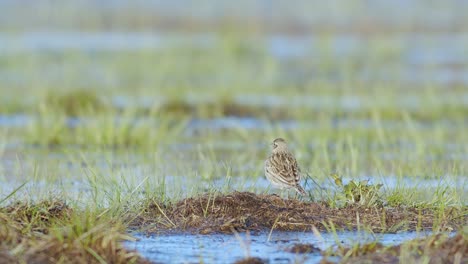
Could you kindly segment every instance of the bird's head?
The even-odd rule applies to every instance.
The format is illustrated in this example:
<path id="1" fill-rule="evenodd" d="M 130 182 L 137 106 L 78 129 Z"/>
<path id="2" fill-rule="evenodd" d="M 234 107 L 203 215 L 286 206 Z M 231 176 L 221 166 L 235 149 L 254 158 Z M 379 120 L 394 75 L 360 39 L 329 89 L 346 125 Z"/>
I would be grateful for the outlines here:
<path id="1" fill-rule="evenodd" d="M 286 142 L 283 138 L 278 138 L 274 140 L 272 144 L 273 152 L 277 153 L 278 152 L 284 152 L 288 151 L 288 148 Z"/>

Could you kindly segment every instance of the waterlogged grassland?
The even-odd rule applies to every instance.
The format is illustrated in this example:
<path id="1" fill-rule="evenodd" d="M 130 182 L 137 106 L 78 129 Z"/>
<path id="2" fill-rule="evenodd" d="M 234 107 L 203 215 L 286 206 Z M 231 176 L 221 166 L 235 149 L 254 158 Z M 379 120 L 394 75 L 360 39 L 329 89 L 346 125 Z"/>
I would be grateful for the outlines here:
<path id="1" fill-rule="evenodd" d="M 367 36 L 368 40 L 344 49 L 341 35 L 318 34 L 316 41 L 296 56 L 284 56 L 275 51 L 268 39 L 230 33 L 208 36 L 186 45 L 167 45 L 137 49 L 97 50 L 73 47 L 60 48 L 46 52 L 31 50 L 1 54 L 0 113 L 0 257 L 27 262 L 145 262 L 138 254 L 127 250 L 121 244 L 130 230 L 146 233 L 190 232 L 201 233 L 279 230 L 338 232 L 345 230 L 365 230 L 372 232 L 418 231 L 457 232 L 456 241 L 466 241 L 467 209 L 468 110 L 467 97 L 468 83 L 458 77 L 443 78 L 447 70 L 458 72 L 467 68 L 466 60 L 458 60 L 464 53 L 424 60 L 426 54 L 443 54 L 442 37 L 418 42 L 422 50 L 410 46 L 407 33 Z M 263 162 L 269 150 L 271 140 L 280 136 L 288 140 L 302 167 L 320 186 L 306 176 L 304 182 L 309 195 L 295 199 L 292 194 L 271 195 L 273 191 L 263 176 Z M 464 260 L 457 252 L 467 253 L 456 242 L 453 258 Z M 358 255 L 342 249 L 342 259 Z M 408 251 L 398 251 L 401 256 L 416 251 L 409 247 Z"/>
<path id="2" fill-rule="evenodd" d="M 67 261 L 75 258 L 88 262 L 144 262 L 137 254 L 121 247 L 121 241 L 129 239 L 124 230 L 154 233 L 189 231 L 205 234 L 249 230 L 312 230 L 312 225 L 324 232 L 338 232 L 357 229 L 373 232 L 417 231 L 430 230 L 437 232 L 455 231 L 464 236 L 462 228 L 467 222 L 466 193 L 465 136 L 461 128 L 449 130 L 446 123 L 439 121 L 441 126 L 414 120 L 402 113 L 402 120 L 393 123 L 375 116 L 370 120 L 346 122 L 340 120 L 332 121 L 331 115 L 312 122 L 289 123 L 279 120 L 256 121 L 254 128 L 244 127 L 241 118 L 235 127 L 214 128 L 217 123 L 210 118 L 199 127 L 192 117 L 169 117 L 165 123 L 163 113 L 139 115 L 136 111 L 118 112 L 93 110 L 95 115 L 72 115 L 61 113 L 63 122 L 58 133 L 53 134 L 50 126 L 35 123 L 55 119 L 56 112 L 52 111 L 34 120 L 26 127 L 3 129 L 2 166 L 2 205 L 5 222 L 5 242 L 2 246 L 7 257 L 29 261 L 40 259 Z M 244 200 L 231 193 L 238 191 L 248 191 L 267 196 L 271 189 L 262 174 L 262 164 L 269 147 L 268 139 L 284 134 L 292 143 L 303 170 L 309 172 L 324 189 L 318 187 L 308 179 L 306 185 L 311 196 L 301 198 L 302 202 L 291 200 L 284 201 L 278 197 L 240 194 L 251 198 Z M 14 212 L 50 203 L 51 199 L 61 199 L 76 216 L 56 221 L 37 213 L 17 219 Z M 138 118 L 143 130 L 153 133 L 152 138 L 133 132 Z M 47 227 L 35 231 L 30 228 L 37 224 L 30 221 L 46 221 Z M 67 122 L 70 118 L 81 119 L 71 126 Z M 59 135 L 53 141 L 40 135 Z M 81 215 L 90 215 L 84 225 Z M 32 205 L 25 201 L 39 201 L 39 205 Z M 17 248 L 25 245 L 31 249 L 27 251 Z M 356 179 L 372 179 L 370 184 Z M 49 210 L 48 206 L 37 210 L 41 212 Z M 423 257 L 433 256 L 432 250 Z M 343 253 L 344 261 L 350 257 Z M 241 204 L 230 204 L 238 200 Z"/>
<path id="3" fill-rule="evenodd" d="M 126 91 L 117 89 L 109 94 L 87 88 L 55 90 L 47 88 L 39 96 L 27 99 L 11 94 L 17 107 L 5 111 L 9 116 L 18 113 L 27 117 L 19 126 L 2 126 L 1 133 L 2 222 L 2 254 L 7 258 L 25 261 L 41 260 L 52 262 L 73 260 L 87 262 L 145 262 L 137 254 L 122 247 L 121 242 L 131 238 L 126 234 L 129 230 L 160 234 L 183 231 L 210 234 L 216 232 L 241 232 L 247 230 L 280 230 L 311 231 L 313 227 L 323 232 L 338 232 L 357 229 L 369 232 L 424 231 L 455 232 L 464 237 L 462 229 L 467 223 L 466 153 L 468 153 L 464 96 L 466 91 L 458 88 L 445 90 L 438 86 L 417 88 L 406 93 L 404 89 L 359 88 L 355 91 L 335 88 L 307 83 L 304 97 L 301 88 L 289 89 L 273 88 L 267 96 L 261 95 L 265 90 L 208 93 L 202 89 L 196 93 L 195 100 L 172 95 L 170 91 L 160 90 L 157 97 L 150 88 L 146 95 L 128 96 Z M 304 172 L 309 173 L 324 189 L 307 180 L 306 187 L 310 194 L 299 201 L 282 199 L 268 194 L 272 191 L 263 176 L 262 164 L 269 150 L 269 141 L 280 135 L 290 141 Z M 57 198 L 71 216 L 54 220 L 37 212 L 18 218 L 18 211 L 50 202 Z M 411 258 L 410 252 L 380 249 L 377 254 Z M 252 192 L 243 203 L 233 205 L 231 201 L 243 201 L 235 191 Z M 439 257 L 432 251 L 425 251 L 422 258 Z M 456 245 L 452 249 L 458 254 L 465 252 Z M 122 105 L 114 97 L 126 97 Z M 350 258 L 349 253 L 343 253 L 343 261 Z M 340 184 L 333 175 L 344 177 Z M 36 210 L 48 212 L 49 206 Z"/>

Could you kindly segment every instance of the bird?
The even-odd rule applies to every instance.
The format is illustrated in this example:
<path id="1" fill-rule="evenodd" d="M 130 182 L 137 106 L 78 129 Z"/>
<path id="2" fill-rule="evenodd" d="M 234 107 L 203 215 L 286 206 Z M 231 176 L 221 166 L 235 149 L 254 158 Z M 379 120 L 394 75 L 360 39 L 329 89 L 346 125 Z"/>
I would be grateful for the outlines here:
<path id="1" fill-rule="evenodd" d="M 273 141 L 272 146 L 272 152 L 270 156 L 265 160 L 264 169 L 265 174 L 266 178 L 270 181 L 273 186 L 282 189 L 287 189 L 294 188 L 298 193 L 302 195 L 306 195 L 306 193 L 300 185 L 300 181 L 301 177 L 300 172 L 301 172 L 296 159 L 293 155 L 288 148 L 286 141 L 282 138 L 278 138 Z"/>

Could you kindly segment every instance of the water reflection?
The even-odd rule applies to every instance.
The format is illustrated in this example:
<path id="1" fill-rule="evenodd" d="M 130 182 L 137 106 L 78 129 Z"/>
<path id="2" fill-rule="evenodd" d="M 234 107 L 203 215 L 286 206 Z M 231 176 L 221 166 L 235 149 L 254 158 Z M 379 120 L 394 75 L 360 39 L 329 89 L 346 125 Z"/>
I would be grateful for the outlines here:
<path id="1" fill-rule="evenodd" d="M 267 260 L 271 263 L 318 263 L 322 257 L 319 253 L 307 254 L 297 254 L 286 252 L 287 248 L 297 243 L 304 243 L 311 244 L 323 250 L 338 244 L 349 245 L 359 242 L 364 243 L 377 240 L 385 245 L 399 244 L 404 241 L 427 235 L 422 233 L 410 232 L 395 234 L 370 234 L 355 232 L 340 232 L 336 234 L 328 233 L 321 234 L 322 238 L 317 238 L 310 232 L 286 232 L 274 231 L 270 234 L 266 231 L 255 235 L 243 233 L 236 235 L 229 235 L 219 234 L 209 235 L 177 234 L 146 236 L 139 234 L 134 234 L 138 241 L 125 243 L 128 248 L 137 250 L 143 256 L 155 262 L 168 263 L 232 263 L 247 256 L 258 257 Z"/>

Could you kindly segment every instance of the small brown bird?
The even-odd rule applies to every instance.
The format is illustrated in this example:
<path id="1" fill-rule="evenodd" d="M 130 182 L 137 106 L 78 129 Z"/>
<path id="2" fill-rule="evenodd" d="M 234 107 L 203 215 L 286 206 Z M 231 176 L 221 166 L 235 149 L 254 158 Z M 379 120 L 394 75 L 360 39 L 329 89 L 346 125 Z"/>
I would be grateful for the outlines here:
<path id="1" fill-rule="evenodd" d="M 272 154 L 265 160 L 265 175 L 270 182 L 276 187 L 282 189 L 286 189 L 293 188 L 302 195 L 306 195 L 306 193 L 300 185 L 300 169 L 294 156 L 289 150 L 285 140 L 281 138 L 278 138 L 273 141 L 272 147 L 273 145 Z"/>

